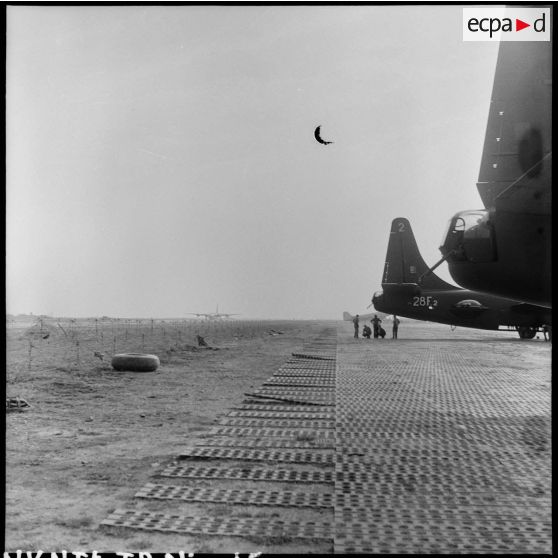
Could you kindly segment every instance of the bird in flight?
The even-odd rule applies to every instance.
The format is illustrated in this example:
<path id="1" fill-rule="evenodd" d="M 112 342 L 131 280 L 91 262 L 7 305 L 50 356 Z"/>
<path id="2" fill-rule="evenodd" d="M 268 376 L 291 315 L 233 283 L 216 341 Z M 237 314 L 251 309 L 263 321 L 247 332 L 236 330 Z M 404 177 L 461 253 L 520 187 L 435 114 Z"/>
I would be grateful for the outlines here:
<path id="1" fill-rule="evenodd" d="M 320 133 L 320 131 L 321 125 L 318 125 L 314 132 L 315 139 L 320 143 L 324 145 L 327 145 L 333 143 L 332 141 L 327 141 L 321 138 Z"/>

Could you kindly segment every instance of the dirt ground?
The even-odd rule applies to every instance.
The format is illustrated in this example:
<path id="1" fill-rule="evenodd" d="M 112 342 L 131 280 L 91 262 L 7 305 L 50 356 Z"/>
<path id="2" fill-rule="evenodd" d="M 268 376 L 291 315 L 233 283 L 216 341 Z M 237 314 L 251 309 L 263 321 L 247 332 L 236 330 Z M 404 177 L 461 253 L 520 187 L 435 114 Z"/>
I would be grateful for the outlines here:
<path id="1" fill-rule="evenodd" d="M 6 551 L 46 551 L 153 551 L 224 552 L 204 538 L 99 528 L 99 524 L 115 509 L 123 508 L 161 465 L 173 463 L 180 451 L 200 440 L 231 407 L 242 402 L 244 393 L 260 386 L 295 351 L 323 325 L 317 322 L 228 322 L 233 325 L 208 325 L 202 332 L 214 350 L 194 347 L 198 324 L 174 324 L 132 323 L 116 324 L 89 323 L 46 323 L 7 327 L 7 397 L 22 397 L 32 406 L 27 411 L 6 413 Z M 161 367 L 153 373 L 116 372 L 109 366 L 112 349 L 118 352 L 145 352 L 157 354 L 161 360 Z M 266 552 L 297 552 L 297 545 L 270 546 L 263 544 L 260 549 Z M 231 540 L 231 551 L 248 552 Z"/>
<path id="2" fill-rule="evenodd" d="M 334 326 L 352 342 L 352 324 L 329 322 L 244 322 L 232 319 L 223 323 L 120 320 L 37 320 L 27 323 L 9 323 L 7 330 L 7 397 L 22 397 L 32 406 L 27 411 L 6 413 L 6 551 L 13 551 L 151 552 L 238 553 L 252 552 L 301 554 L 333 552 L 327 540 L 200 536 L 136 530 L 100 525 L 115 509 L 133 509 L 202 517 L 230 517 L 246 520 L 267 518 L 271 521 L 333 522 L 332 508 L 316 510 L 156 500 L 144 500 L 133 497 L 147 483 L 158 483 L 157 472 L 172 464 L 185 465 L 176 458 L 189 447 L 206 441 L 212 428 L 245 399 L 244 394 L 262 386 L 304 343 L 320 336 L 326 326 Z M 515 333 L 488 332 L 404 321 L 400 329 L 400 339 L 449 341 L 463 344 L 481 338 L 487 349 L 480 366 L 489 372 L 513 351 L 513 367 L 521 369 L 546 365 L 551 344 L 539 339 L 519 342 Z M 122 352 L 145 352 L 159 355 L 161 367 L 153 373 L 116 372 L 109 366 L 112 354 Z M 185 484 L 196 487 L 246 490 L 246 481 L 173 479 L 171 484 Z M 292 483 L 257 483 L 251 489 L 293 491 Z M 331 485 L 296 485 L 296 492 L 332 492 Z M 308 469 L 317 468 L 309 464 L 264 463 L 266 467 Z M 211 348 L 196 347 L 196 334 L 204 335 Z M 263 466 L 259 463 L 245 462 L 244 468 Z M 525 347 L 533 345 L 539 349 L 525 353 Z M 359 340 L 353 342 L 373 345 L 374 341 Z M 222 467 L 239 465 L 222 460 Z M 476 362 L 478 354 L 469 357 Z"/>

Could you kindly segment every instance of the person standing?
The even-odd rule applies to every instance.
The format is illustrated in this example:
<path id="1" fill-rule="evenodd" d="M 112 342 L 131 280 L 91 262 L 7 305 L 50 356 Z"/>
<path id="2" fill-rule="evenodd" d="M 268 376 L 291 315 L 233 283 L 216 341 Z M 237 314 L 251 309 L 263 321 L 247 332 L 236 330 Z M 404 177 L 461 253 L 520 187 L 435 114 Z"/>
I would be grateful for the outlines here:
<path id="1" fill-rule="evenodd" d="M 398 335 L 398 329 L 400 321 L 395 314 L 393 317 L 393 322 L 392 337 L 393 339 L 397 339 Z"/>
<path id="2" fill-rule="evenodd" d="M 373 335 L 376 340 L 379 336 L 380 326 L 382 320 L 378 318 L 377 314 L 375 314 L 373 319 L 371 321 L 373 325 Z"/>
<path id="3" fill-rule="evenodd" d="M 359 316 L 358 314 L 353 318 L 354 330 L 354 338 L 358 338 L 359 336 Z"/>

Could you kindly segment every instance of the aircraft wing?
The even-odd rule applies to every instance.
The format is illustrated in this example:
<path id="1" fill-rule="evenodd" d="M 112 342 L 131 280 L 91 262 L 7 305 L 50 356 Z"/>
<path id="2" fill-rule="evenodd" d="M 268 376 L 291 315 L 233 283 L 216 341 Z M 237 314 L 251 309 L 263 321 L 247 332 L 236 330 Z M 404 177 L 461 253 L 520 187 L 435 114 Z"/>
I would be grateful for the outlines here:
<path id="1" fill-rule="evenodd" d="M 500 42 L 500 44 L 477 188 L 487 210 L 495 207 L 504 211 L 550 215 L 552 142 L 551 125 L 552 65 L 551 42 L 510 42 Z"/>

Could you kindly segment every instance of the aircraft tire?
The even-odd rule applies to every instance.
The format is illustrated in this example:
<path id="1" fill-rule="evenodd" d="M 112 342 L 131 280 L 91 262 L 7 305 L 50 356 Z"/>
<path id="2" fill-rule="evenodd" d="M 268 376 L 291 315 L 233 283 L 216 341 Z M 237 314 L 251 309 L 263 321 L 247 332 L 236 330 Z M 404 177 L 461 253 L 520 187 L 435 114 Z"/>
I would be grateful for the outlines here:
<path id="1" fill-rule="evenodd" d="M 535 336 L 537 332 L 537 328 L 531 327 L 518 327 L 517 329 L 519 335 L 521 339 L 533 339 Z"/>
<path id="2" fill-rule="evenodd" d="M 111 364 L 114 369 L 119 371 L 148 372 L 155 371 L 160 364 L 160 360 L 156 355 L 135 353 L 125 353 L 114 355 L 111 361 Z"/>

